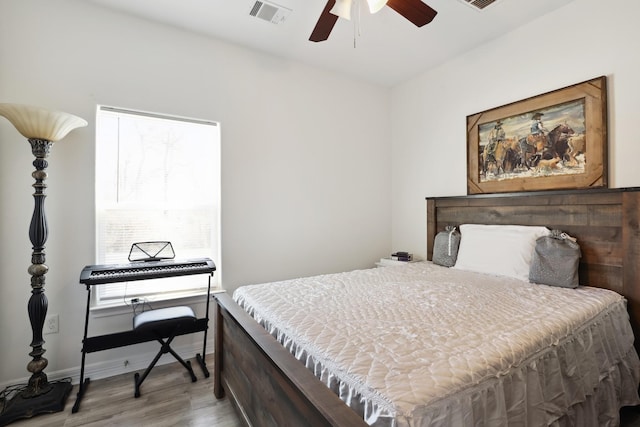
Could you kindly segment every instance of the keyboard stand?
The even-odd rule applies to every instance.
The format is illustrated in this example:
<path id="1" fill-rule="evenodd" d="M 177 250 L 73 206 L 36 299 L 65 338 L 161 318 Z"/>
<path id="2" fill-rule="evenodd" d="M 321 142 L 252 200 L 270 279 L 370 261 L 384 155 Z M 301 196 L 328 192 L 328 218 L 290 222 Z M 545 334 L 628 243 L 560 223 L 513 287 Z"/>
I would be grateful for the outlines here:
<path id="1" fill-rule="evenodd" d="M 86 392 L 90 382 L 90 378 L 85 378 L 85 366 L 86 354 L 104 350 L 117 348 L 150 341 L 155 341 L 158 337 L 149 333 L 142 333 L 132 330 L 90 337 L 88 335 L 88 331 L 91 296 L 91 287 L 96 284 L 85 283 L 87 292 L 84 333 L 83 340 L 79 389 L 72 409 L 72 413 L 78 412 L 82 398 Z M 203 347 L 202 354 L 196 354 L 196 359 L 207 379 L 210 375 L 205 362 L 210 300 L 211 292 L 211 280 L 215 266 L 212 271 L 190 273 L 193 274 L 209 274 L 208 283 L 206 305 L 206 314 L 204 318 L 198 318 L 192 326 L 186 329 L 181 330 L 178 335 L 183 335 L 200 332 L 204 332 Z M 170 277 L 170 274 L 162 277 Z"/>

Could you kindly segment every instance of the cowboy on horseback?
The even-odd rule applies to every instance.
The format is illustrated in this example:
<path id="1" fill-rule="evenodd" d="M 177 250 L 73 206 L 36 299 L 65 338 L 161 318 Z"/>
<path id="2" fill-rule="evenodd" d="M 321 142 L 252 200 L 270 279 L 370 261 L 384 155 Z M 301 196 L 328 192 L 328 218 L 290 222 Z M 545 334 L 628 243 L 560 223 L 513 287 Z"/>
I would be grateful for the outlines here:
<path id="1" fill-rule="evenodd" d="M 502 121 L 498 120 L 493 128 L 490 132 L 489 137 L 489 141 L 487 149 L 487 154 L 493 155 L 498 143 L 504 141 L 506 137 L 505 131 L 502 127 Z"/>
<path id="2" fill-rule="evenodd" d="M 490 133 L 489 138 L 490 141 L 500 142 L 505 140 L 506 136 L 504 129 L 502 127 L 502 121 L 498 120 L 493 128 Z"/>
<path id="3" fill-rule="evenodd" d="M 535 136 L 541 135 L 545 136 L 548 132 L 548 131 L 544 126 L 542 122 L 542 119 L 543 113 L 537 112 L 532 117 L 533 122 L 531 125 L 531 134 Z"/>
<path id="4" fill-rule="evenodd" d="M 542 119 L 543 113 L 537 112 L 532 116 L 531 133 L 527 137 L 527 142 L 535 147 L 536 147 L 536 152 L 542 151 L 549 143 L 547 138 L 548 130 L 543 126 Z"/>
<path id="5" fill-rule="evenodd" d="M 502 121 L 498 120 L 488 135 L 488 141 L 484 148 L 483 155 L 483 173 L 486 174 L 490 164 L 494 164 L 496 169 L 496 175 L 503 169 L 504 147 L 498 150 L 500 144 L 504 142 L 506 138 L 506 134 L 502 126 Z"/>

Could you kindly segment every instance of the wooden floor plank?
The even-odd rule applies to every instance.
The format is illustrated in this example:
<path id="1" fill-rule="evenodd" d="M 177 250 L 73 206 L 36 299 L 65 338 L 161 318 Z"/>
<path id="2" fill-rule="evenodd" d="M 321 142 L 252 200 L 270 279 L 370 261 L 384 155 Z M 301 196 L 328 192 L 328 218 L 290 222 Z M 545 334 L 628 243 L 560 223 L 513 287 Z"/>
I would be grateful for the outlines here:
<path id="1" fill-rule="evenodd" d="M 77 393 L 77 384 L 73 389 L 66 404 L 64 411 L 52 414 L 44 414 L 11 423 L 11 427 L 141 427 L 241 427 L 242 425 L 227 397 L 218 401 L 213 394 L 213 377 L 205 378 L 193 359 L 192 362 L 198 381 L 193 384 L 182 366 L 177 363 L 173 363 L 155 367 L 141 388 L 141 397 L 134 399 L 133 373 L 92 381 L 78 413 L 72 414 L 71 410 Z M 624 408 L 621 412 L 621 427 L 640 427 L 640 408 Z M 209 366 L 213 365 L 213 356 L 206 358 Z"/>
<path id="2" fill-rule="evenodd" d="M 41 414 L 30 419 L 20 420 L 10 424 L 13 427 L 101 427 L 105 426 L 124 427 L 138 426 L 161 427 L 241 427 L 241 423 L 228 399 L 217 400 L 213 394 L 213 377 L 205 378 L 195 359 L 191 363 L 198 379 L 193 383 L 186 371 L 178 362 L 155 367 L 141 386 L 141 397 L 134 399 L 134 373 L 129 373 L 99 380 L 91 381 L 77 413 L 72 414 L 71 409 L 75 400 L 78 386 L 75 385 L 67 401 L 64 411 L 52 414 Z M 207 357 L 207 365 L 213 366 L 213 355 Z"/>

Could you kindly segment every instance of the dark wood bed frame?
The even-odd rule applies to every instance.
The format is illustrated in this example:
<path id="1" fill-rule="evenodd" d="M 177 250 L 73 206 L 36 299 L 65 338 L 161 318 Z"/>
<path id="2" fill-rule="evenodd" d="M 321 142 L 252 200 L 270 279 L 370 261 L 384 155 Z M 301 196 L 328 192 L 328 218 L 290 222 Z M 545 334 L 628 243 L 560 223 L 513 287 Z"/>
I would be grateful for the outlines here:
<path id="1" fill-rule="evenodd" d="M 577 238 L 581 246 L 580 283 L 610 289 L 627 297 L 631 323 L 635 334 L 640 333 L 640 214 L 640 188 L 624 189 L 596 189 L 569 191 L 555 191 L 427 198 L 427 258 L 431 259 L 435 234 L 449 225 L 459 225 L 464 223 L 538 225 L 562 230 Z M 362 418 L 340 400 L 336 394 L 323 384 L 227 295 L 216 294 L 214 395 L 218 398 L 228 396 L 247 426 L 367 426 Z"/>

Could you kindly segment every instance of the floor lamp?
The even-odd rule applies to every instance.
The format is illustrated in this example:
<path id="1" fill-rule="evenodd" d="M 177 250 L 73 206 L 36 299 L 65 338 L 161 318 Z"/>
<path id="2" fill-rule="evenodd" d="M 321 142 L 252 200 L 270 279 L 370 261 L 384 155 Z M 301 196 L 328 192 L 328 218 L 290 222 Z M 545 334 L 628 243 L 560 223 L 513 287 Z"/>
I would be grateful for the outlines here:
<path id="1" fill-rule="evenodd" d="M 49 382 L 44 371 L 49 361 L 43 357 L 44 349 L 43 329 L 48 307 L 48 301 L 44 293 L 45 277 L 49 267 L 45 264 L 45 245 L 48 235 L 48 229 L 44 206 L 48 162 L 46 159 L 54 142 L 63 138 L 73 129 L 87 125 L 86 121 L 74 115 L 25 105 L 0 103 L 0 116 L 7 118 L 20 133 L 29 140 L 34 158 L 33 164 L 36 169 L 32 174 L 34 180 L 34 209 L 29 228 L 29 235 L 33 249 L 31 263 L 28 271 L 31 276 L 31 295 L 28 302 L 28 314 L 32 331 L 32 350 L 29 354 L 32 358 L 26 369 L 32 374 L 27 384 L 5 401 L 0 417 L 0 425 L 4 425 L 21 418 L 28 418 L 41 413 L 60 412 L 63 408 L 72 387 L 70 382 Z"/>

